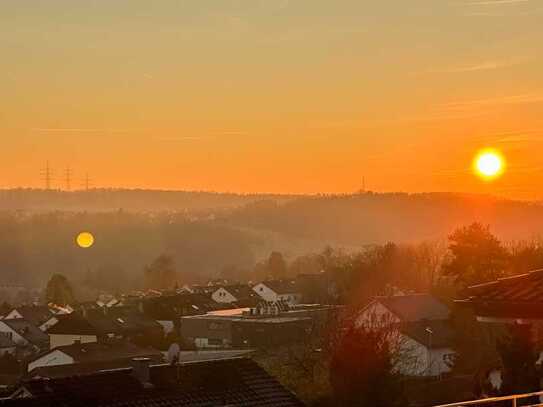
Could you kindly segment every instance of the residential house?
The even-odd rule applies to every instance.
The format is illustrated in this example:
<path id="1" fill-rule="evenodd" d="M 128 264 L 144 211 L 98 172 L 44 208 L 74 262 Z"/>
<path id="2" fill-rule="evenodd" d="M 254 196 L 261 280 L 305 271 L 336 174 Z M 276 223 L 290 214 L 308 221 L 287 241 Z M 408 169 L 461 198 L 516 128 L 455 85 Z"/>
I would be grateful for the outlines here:
<path id="1" fill-rule="evenodd" d="M 164 335 L 164 328 L 155 320 L 150 318 L 133 306 L 117 306 L 104 309 L 106 319 L 110 318 L 120 329 L 120 334 L 123 338 L 130 339 L 143 336 L 149 338 L 153 338 L 160 340 Z M 101 316 L 103 315 L 98 312 L 93 313 Z"/>
<path id="2" fill-rule="evenodd" d="M 229 304 L 235 303 L 238 307 L 248 307 L 255 306 L 259 299 L 261 299 L 250 286 L 241 284 L 235 285 L 219 286 L 211 295 L 211 297 L 216 303 Z"/>
<path id="3" fill-rule="evenodd" d="M 49 349 L 49 338 L 47 334 L 42 331 L 37 327 L 28 321 L 22 318 L 17 318 L 15 319 L 6 319 L 0 320 L 0 334 L 10 339 L 17 347 L 23 351 L 32 353 L 37 352 L 44 351 Z"/>
<path id="4" fill-rule="evenodd" d="M 497 342 L 503 334 L 512 325 L 523 326 L 531 335 L 531 339 L 535 348 L 541 355 L 536 363 L 540 369 L 543 358 L 543 269 L 505 278 L 501 278 L 491 282 L 480 284 L 470 287 L 466 290 L 463 298 L 456 301 L 458 306 L 470 308 L 484 329 L 488 340 Z M 500 393 L 503 382 L 503 367 L 498 364 L 486 366 L 486 384 L 481 388 L 492 389 L 491 393 Z M 480 396 L 490 396 L 485 391 Z"/>
<path id="5" fill-rule="evenodd" d="M 179 332 L 180 318 L 184 316 L 204 314 L 210 311 L 224 308 L 225 304 L 220 304 L 212 300 L 210 295 L 184 292 L 179 294 L 138 300 L 137 305 L 138 309 L 148 317 L 158 322 L 163 328 L 165 335 L 175 331 Z"/>
<path id="6" fill-rule="evenodd" d="M 9 337 L 11 336 L 6 334 L 2 333 L 0 333 L 0 357 L 4 356 L 7 354 L 15 355 L 17 346 L 15 342 Z"/>
<path id="7" fill-rule="evenodd" d="M 467 288 L 465 298 L 456 301 L 458 305 L 469 307 L 475 312 L 478 321 L 483 323 L 528 324 L 538 325 L 543 322 L 543 269 L 506 278 L 502 278 L 492 282 L 477 285 Z"/>
<path id="8" fill-rule="evenodd" d="M 86 308 L 68 315 L 58 316 L 59 321 L 47 331 L 51 339 L 51 347 L 70 345 L 77 341 L 84 343 L 100 342 L 113 338 L 133 339 L 137 337 L 145 336 L 151 340 L 155 339 L 160 340 L 164 335 L 162 326 L 154 320 L 148 317 L 134 306 L 117 306 L 117 307 L 89 309 Z"/>
<path id="9" fill-rule="evenodd" d="M 46 373 L 50 370 L 58 374 L 66 369 L 50 369 L 50 368 L 62 366 L 70 366 L 69 371 L 81 372 L 86 371 L 96 371 L 108 368 L 130 367 L 130 361 L 134 358 L 142 357 L 149 358 L 156 363 L 163 362 L 163 356 L 161 352 L 150 348 L 143 348 L 127 342 L 115 341 L 110 341 L 101 343 L 83 343 L 77 342 L 70 345 L 57 347 L 37 356 L 27 364 L 27 371 L 31 373 L 36 370 L 41 377 L 51 377 Z"/>
<path id="10" fill-rule="evenodd" d="M 152 407 L 159 406 L 177 406 L 181 407 L 198 406 L 230 407 L 263 406 L 301 407 L 303 403 L 251 359 L 243 357 L 185 363 L 173 365 L 151 365 L 147 358 L 135 358 L 131 368 L 106 371 L 63 378 L 49 379 L 34 379 L 23 382 L 8 400 L 0 401 L 1 406 L 18 406 L 63 407 L 96 406 L 104 407 L 125 406 Z"/>
<path id="11" fill-rule="evenodd" d="M 76 312 L 71 314 L 58 317 L 58 322 L 46 332 L 49 336 L 52 349 L 62 346 L 70 345 L 76 342 L 85 343 L 92 343 L 96 342 L 100 339 L 115 337 L 120 333 L 119 327 L 109 320 L 104 318 L 92 318 L 92 321 Z"/>
<path id="12" fill-rule="evenodd" d="M 394 323 L 439 320 L 447 320 L 450 316 L 450 312 L 449 307 L 430 294 L 414 294 L 412 295 L 403 295 L 383 297 L 377 297 L 367 306 L 362 311 L 357 319 L 357 325 L 377 325 Z"/>
<path id="13" fill-rule="evenodd" d="M 298 304 L 302 301 L 302 296 L 300 289 L 294 281 L 282 280 L 269 280 L 256 284 L 253 289 L 261 298 L 268 302 L 274 302 L 283 301 L 293 305 Z"/>
<path id="14" fill-rule="evenodd" d="M 19 319 L 21 318 L 26 320 L 38 327 L 43 331 L 45 331 L 51 326 L 56 323 L 55 314 L 50 310 L 48 306 L 21 306 L 13 309 L 5 315 L 4 319 Z"/>
<path id="15" fill-rule="evenodd" d="M 378 297 L 362 310 L 356 321 L 357 326 L 373 329 L 387 328 L 395 330 L 397 334 L 392 337 L 404 356 L 404 361 L 397 367 L 402 374 L 413 376 L 438 376 L 450 371 L 451 363 L 454 353 L 453 346 L 453 333 L 450 323 L 450 310 L 446 305 L 430 294 L 415 294 L 384 297 Z"/>

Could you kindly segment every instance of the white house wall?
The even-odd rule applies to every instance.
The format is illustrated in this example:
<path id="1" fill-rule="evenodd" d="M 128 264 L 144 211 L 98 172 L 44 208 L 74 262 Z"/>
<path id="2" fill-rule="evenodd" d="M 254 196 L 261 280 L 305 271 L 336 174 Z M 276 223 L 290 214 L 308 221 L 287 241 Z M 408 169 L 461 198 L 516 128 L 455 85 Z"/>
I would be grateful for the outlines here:
<path id="1" fill-rule="evenodd" d="M 213 292 L 212 297 L 213 300 L 218 303 L 232 303 L 237 301 L 237 298 L 234 296 L 229 292 L 223 288 L 222 287 Z"/>
<path id="2" fill-rule="evenodd" d="M 452 369 L 447 364 L 445 360 L 446 356 L 455 353 L 451 348 L 441 348 L 428 350 L 428 348 L 416 341 L 402 334 L 400 341 L 400 348 L 401 360 L 397 367 L 398 372 L 404 375 L 411 376 L 422 376 L 435 377 L 448 372 Z"/>
<path id="3" fill-rule="evenodd" d="M 57 318 L 53 316 L 38 328 L 44 332 L 48 331 L 51 327 L 55 325 L 59 322 Z"/>
<path id="4" fill-rule="evenodd" d="M 370 327 L 375 327 L 379 326 L 388 325 L 392 323 L 397 323 L 401 322 L 399 318 L 380 302 L 378 301 L 374 301 L 366 307 L 362 312 L 357 319 L 356 324 L 357 327 L 365 326 Z"/>
<path id="5" fill-rule="evenodd" d="M 19 319 L 24 317 L 15 309 L 9 313 L 9 314 L 4 317 L 4 319 Z"/>
<path id="6" fill-rule="evenodd" d="M 16 351 L 16 348 L 14 347 L 6 347 L 8 348 L 4 348 L 0 349 L 0 356 L 4 356 L 7 354 L 15 355 Z"/>
<path id="7" fill-rule="evenodd" d="M 157 321 L 162 327 L 165 335 L 167 335 L 174 331 L 174 322 L 169 320 L 157 320 Z"/>
<path id="8" fill-rule="evenodd" d="M 74 342 L 79 341 L 82 343 L 93 343 L 97 342 L 97 337 L 93 335 L 84 335 L 62 334 L 49 334 L 50 340 L 50 348 L 53 349 L 60 346 L 65 346 L 74 344 Z"/>
<path id="9" fill-rule="evenodd" d="M 260 283 L 253 287 L 253 290 L 264 300 L 270 302 L 274 302 L 278 300 L 278 297 L 276 293 L 264 284 Z"/>
<path id="10" fill-rule="evenodd" d="M 278 294 L 262 282 L 253 287 L 253 291 L 255 291 L 264 301 L 271 302 L 284 301 L 292 305 L 300 304 L 302 296 L 300 293 L 292 293 Z"/>
<path id="11" fill-rule="evenodd" d="M 74 364 L 74 359 L 60 350 L 55 350 L 33 361 L 28 364 L 28 372 L 40 367 L 55 366 Z"/>
<path id="12" fill-rule="evenodd" d="M 0 321 L 0 332 L 6 334 L 11 334 L 9 335 L 8 335 L 13 342 L 20 346 L 25 346 L 29 343 L 27 340 L 6 324 Z"/>

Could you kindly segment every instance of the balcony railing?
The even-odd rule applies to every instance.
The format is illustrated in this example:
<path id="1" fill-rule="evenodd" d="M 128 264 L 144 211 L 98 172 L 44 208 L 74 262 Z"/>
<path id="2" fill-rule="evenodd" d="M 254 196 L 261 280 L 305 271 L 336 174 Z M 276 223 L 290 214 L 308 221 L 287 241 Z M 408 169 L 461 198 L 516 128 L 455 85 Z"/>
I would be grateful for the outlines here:
<path id="1" fill-rule="evenodd" d="M 434 406 L 435 407 L 457 407 L 480 406 L 484 406 L 491 403 L 500 402 L 511 401 L 510 406 L 515 407 L 543 407 L 543 401 L 535 404 L 525 404 L 520 401 L 525 400 L 534 397 L 539 397 L 543 396 L 543 391 L 538 392 L 530 393 L 507 396 L 487 398 L 485 399 L 468 401 Z M 507 404 L 503 404 L 504 406 Z"/>

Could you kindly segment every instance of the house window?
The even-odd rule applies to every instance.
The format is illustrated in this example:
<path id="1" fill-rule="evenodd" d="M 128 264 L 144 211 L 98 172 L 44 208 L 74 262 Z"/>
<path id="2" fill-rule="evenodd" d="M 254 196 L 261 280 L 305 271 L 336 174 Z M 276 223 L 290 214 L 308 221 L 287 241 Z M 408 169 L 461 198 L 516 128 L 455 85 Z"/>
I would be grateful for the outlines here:
<path id="1" fill-rule="evenodd" d="M 221 346 L 223 343 L 222 339 L 210 338 L 208 338 L 208 345 L 215 346 Z"/>
<path id="2" fill-rule="evenodd" d="M 1 335 L 8 338 L 8 339 L 12 340 L 13 338 L 13 333 L 11 332 L 0 332 L 0 336 Z"/>

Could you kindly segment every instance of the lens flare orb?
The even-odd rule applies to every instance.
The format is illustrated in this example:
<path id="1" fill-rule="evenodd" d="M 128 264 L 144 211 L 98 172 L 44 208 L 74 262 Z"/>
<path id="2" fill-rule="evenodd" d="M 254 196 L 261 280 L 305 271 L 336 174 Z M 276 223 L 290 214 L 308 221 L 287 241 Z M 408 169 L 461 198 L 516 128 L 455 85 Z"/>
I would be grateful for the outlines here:
<path id="1" fill-rule="evenodd" d="M 76 239 L 76 242 L 79 247 L 86 249 L 92 247 L 95 241 L 94 236 L 89 232 L 83 232 L 79 233 Z"/>

